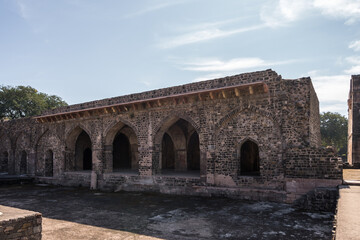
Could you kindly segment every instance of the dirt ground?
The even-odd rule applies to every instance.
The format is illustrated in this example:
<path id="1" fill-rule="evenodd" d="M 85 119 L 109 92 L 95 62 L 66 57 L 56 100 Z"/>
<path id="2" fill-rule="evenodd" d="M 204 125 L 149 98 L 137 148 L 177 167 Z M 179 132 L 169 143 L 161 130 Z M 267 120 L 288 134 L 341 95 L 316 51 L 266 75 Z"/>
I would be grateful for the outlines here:
<path id="1" fill-rule="evenodd" d="M 353 180 L 360 181 L 360 169 L 343 169 L 343 179 L 346 180 Z"/>
<path id="2" fill-rule="evenodd" d="M 42 185 L 20 185 L 8 187 L 0 186 L 0 204 L 13 207 L 40 212 L 43 214 L 43 240 L 54 239 L 58 240 L 87 239 L 177 239 L 185 240 L 192 239 L 331 239 L 333 218 L 333 213 L 320 213 L 302 212 L 294 209 L 290 205 L 266 202 L 248 202 L 223 198 L 211 198 L 165 195 L 150 193 L 121 192 L 117 193 L 105 193 L 76 188 L 53 187 Z"/>

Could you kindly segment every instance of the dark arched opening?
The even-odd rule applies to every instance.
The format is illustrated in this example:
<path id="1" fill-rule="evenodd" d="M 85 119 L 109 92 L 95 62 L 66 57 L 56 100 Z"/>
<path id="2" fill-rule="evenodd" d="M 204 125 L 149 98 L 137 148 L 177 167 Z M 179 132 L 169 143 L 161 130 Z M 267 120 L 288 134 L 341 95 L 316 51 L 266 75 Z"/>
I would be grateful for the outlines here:
<path id="1" fill-rule="evenodd" d="M 86 148 L 84 151 L 83 156 L 83 170 L 92 170 L 92 152 L 90 148 Z"/>
<path id="2" fill-rule="evenodd" d="M 196 131 L 191 135 L 188 145 L 187 152 L 187 169 L 190 170 L 200 170 L 200 154 L 199 141 L 199 137 Z"/>
<path id="3" fill-rule="evenodd" d="M 166 133 L 165 133 L 163 137 L 162 144 L 162 169 L 175 169 L 175 157 L 174 144 L 170 136 Z"/>
<path id="4" fill-rule="evenodd" d="M 45 176 L 50 177 L 54 176 L 53 175 L 53 152 L 52 150 L 48 150 L 46 153 L 45 158 Z"/>
<path id="5" fill-rule="evenodd" d="M 247 141 L 243 143 L 241 147 L 240 158 L 240 171 L 241 175 L 258 175 L 260 174 L 259 159 L 260 161 L 259 154 L 259 149 L 257 144 L 252 141 L 248 140 Z"/>
<path id="6" fill-rule="evenodd" d="M 117 169 L 131 169 L 131 148 L 129 140 L 127 136 L 121 133 L 118 133 L 115 138 L 113 142 L 113 168 L 115 172 L 116 170 Z"/>
<path id="7" fill-rule="evenodd" d="M 8 152 L 6 151 L 2 153 L 0 165 L 0 172 L 8 172 Z"/>
<path id="8" fill-rule="evenodd" d="M 92 170 L 92 155 L 91 144 L 91 140 L 88 134 L 84 131 L 82 131 L 79 135 L 76 142 L 75 151 L 75 170 Z"/>
<path id="9" fill-rule="evenodd" d="M 26 174 L 27 172 L 27 155 L 26 151 L 22 151 L 21 153 L 20 168 L 20 174 Z"/>

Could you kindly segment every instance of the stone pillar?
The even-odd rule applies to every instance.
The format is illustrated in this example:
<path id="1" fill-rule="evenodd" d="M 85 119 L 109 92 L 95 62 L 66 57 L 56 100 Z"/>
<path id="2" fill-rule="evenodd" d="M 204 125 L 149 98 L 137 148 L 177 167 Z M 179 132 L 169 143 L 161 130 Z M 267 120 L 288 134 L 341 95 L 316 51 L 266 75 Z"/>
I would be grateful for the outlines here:
<path id="1" fill-rule="evenodd" d="M 92 163 L 91 182 L 90 189 L 97 189 L 97 182 L 100 175 L 101 177 L 103 170 L 103 164 L 102 159 L 103 161 L 102 154 L 102 149 L 100 148 L 93 148 L 92 153 Z"/>
<path id="2" fill-rule="evenodd" d="M 143 145 L 143 143 L 140 143 L 140 146 L 143 146 L 139 148 L 139 175 L 144 177 L 149 176 L 151 176 L 156 173 L 159 168 L 153 169 L 153 153 L 154 153 L 152 148 Z"/>
<path id="3" fill-rule="evenodd" d="M 131 168 L 134 169 L 138 169 L 139 167 L 139 159 L 138 155 L 139 157 L 138 150 L 138 144 L 131 144 Z"/>
<path id="4" fill-rule="evenodd" d="M 355 166 L 360 166 L 360 75 L 353 75 L 351 81 L 348 105 L 349 103 L 349 119 L 348 117 L 349 125 L 349 137 L 348 135 L 349 141 L 348 162 Z"/>
<path id="5" fill-rule="evenodd" d="M 103 173 L 109 173 L 113 171 L 113 155 L 112 150 L 113 152 L 113 146 L 111 145 L 105 145 L 104 148 L 104 160 L 103 169 Z"/>

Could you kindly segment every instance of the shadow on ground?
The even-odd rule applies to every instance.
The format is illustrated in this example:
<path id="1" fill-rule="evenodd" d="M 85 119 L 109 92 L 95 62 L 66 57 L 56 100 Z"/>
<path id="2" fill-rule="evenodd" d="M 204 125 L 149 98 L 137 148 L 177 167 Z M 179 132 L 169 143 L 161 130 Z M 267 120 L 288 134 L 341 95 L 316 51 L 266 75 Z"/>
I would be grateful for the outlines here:
<path id="1" fill-rule="evenodd" d="M 43 239 L 180 239 L 184 240 L 191 239 L 331 239 L 332 231 L 333 213 L 314 213 L 298 211 L 286 204 L 263 202 L 250 202 L 221 198 L 211 198 L 161 195 L 161 194 L 127 192 L 111 193 L 105 193 L 92 191 L 85 189 L 56 187 L 33 185 L 18 185 L 16 186 L 0 187 L 0 204 L 13 207 L 40 212 L 43 214 Z"/>

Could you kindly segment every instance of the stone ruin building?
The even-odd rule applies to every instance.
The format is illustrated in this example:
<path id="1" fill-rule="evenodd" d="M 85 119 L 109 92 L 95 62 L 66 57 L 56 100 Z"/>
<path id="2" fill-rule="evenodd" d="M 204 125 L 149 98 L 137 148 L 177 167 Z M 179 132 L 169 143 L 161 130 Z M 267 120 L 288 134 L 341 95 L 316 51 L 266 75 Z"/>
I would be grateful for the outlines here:
<path id="1" fill-rule="evenodd" d="M 320 134 L 319 103 L 310 78 L 303 78 L 292 80 L 284 79 L 273 70 L 265 70 L 134 94 L 73 105 L 48 111 L 37 117 L 0 122 L 0 141 L 1 169 L 12 174 L 27 174 L 35 177 L 40 182 L 66 186 L 81 186 L 108 191 L 154 191 L 163 193 L 211 196 L 225 196 L 255 200 L 265 200 L 290 203 L 316 188 L 338 186 L 342 180 L 342 163 L 332 150 L 320 147 Z"/>
<path id="2" fill-rule="evenodd" d="M 353 166 L 360 167 L 360 75 L 353 75 L 350 81 L 350 87 L 348 103 L 348 155 L 347 153 L 348 159 L 348 163 Z"/>

